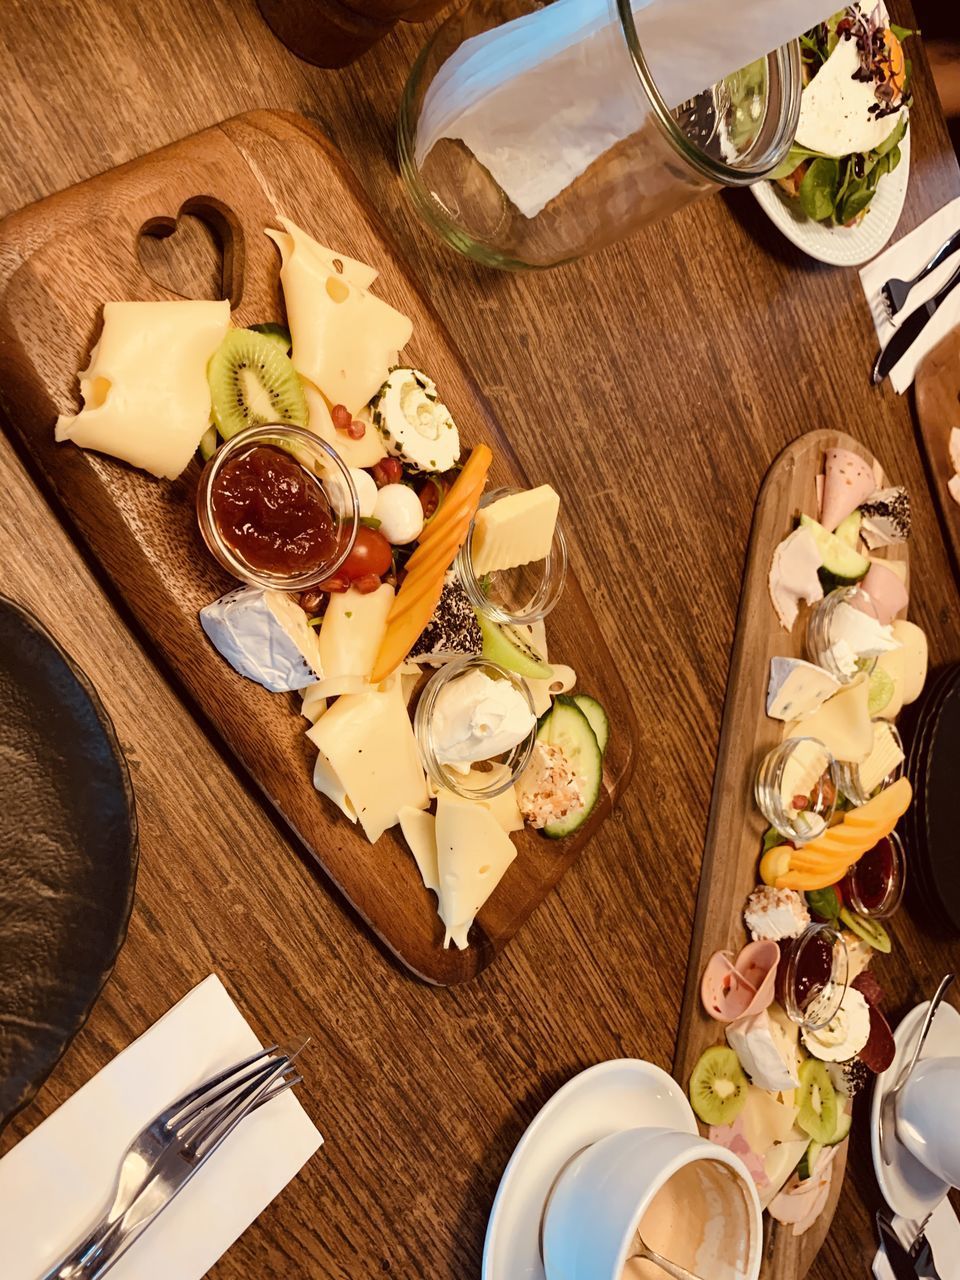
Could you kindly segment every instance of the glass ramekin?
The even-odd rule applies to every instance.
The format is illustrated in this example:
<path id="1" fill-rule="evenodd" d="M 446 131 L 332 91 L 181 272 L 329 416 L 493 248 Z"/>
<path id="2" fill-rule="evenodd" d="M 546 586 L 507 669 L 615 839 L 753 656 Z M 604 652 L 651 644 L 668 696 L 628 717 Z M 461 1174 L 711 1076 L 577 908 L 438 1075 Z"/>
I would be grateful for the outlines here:
<path id="1" fill-rule="evenodd" d="M 559 519 L 555 527 L 551 550 L 544 560 L 509 570 L 497 571 L 479 578 L 474 570 L 472 554 L 474 527 L 472 523 L 455 562 L 456 573 L 473 607 L 495 622 L 516 626 L 530 624 L 546 617 L 559 601 L 566 578 L 568 558 L 565 537 Z M 514 488 L 502 488 L 486 493 L 480 503 L 481 509 L 502 498 L 522 491 Z"/>
<path id="2" fill-rule="evenodd" d="M 904 771 L 905 760 L 901 760 L 883 779 L 873 792 L 867 793 L 861 785 L 859 765 L 848 762 L 838 762 L 838 775 L 841 792 L 857 805 L 863 805 L 875 794 L 891 785 L 901 777 Z M 903 743 L 896 726 L 889 722 L 877 721 L 876 724 L 886 724 L 891 732 L 895 742 L 903 755 Z"/>
<path id="3" fill-rule="evenodd" d="M 435 787 L 445 788 L 461 796 L 480 801 L 498 796 L 515 783 L 528 764 L 534 747 L 537 729 L 533 702 L 528 686 L 523 679 L 500 664 L 481 657 L 471 655 L 453 661 L 439 668 L 425 685 L 417 704 L 414 717 L 414 730 L 423 763 Z M 438 760 L 435 733 L 435 708 L 438 697 L 454 681 L 474 669 L 480 670 L 494 679 L 507 681 L 520 693 L 534 718 L 534 724 L 528 736 L 506 753 L 489 757 L 489 761 L 474 761 L 470 767 L 474 775 L 486 763 L 497 763 L 503 768 L 492 772 L 496 780 L 487 787 L 466 786 L 464 780 L 468 775 Z"/>
<path id="4" fill-rule="evenodd" d="M 824 669 L 842 684 L 848 684 L 860 674 L 872 672 L 876 665 L 877 657 L 857 657 L 856 671 L 846 673 L 836 660 L 833 647 L 836 641 L 833 635 L 835 616 L 841 605 L 847 605 L 854 608 L 879 622 L 877 611 L 870 598 L 858 585 L 837 588 L 828 594 L 811 609 L 807 618 L 804 641 L 807 654 L 810 660 Z"/>
<path id="5" fill-rule="evenodd" d="M 869 858 L 874 850 L 868 850 L 848 871 L 840 885 L 845 903 L 861 916 L 872 919 L 885 919 L 893 915 L 900 905 L 906 886 L 906 861 L 904 848 L 897 832 L 892 832 L 877 844 L 888 842 L 892 861 L 890 878 L 885 892 L 880 900 L 874 903 L 866 901 L 862 895 L 862 879 L 864 860 Z M 861 881 L 858 886 L 858 868 L 860 869 Z"/>
<path id="6" fill-rule="evenodd" d="M 352 549 L 359 523 L 359 506 L 355 486 L 348 470 L 333 447 L 311 431 L 286 424 L 272 424 L 247 428 L 223 444 L 207 463 L 200 477 L 196 500 L 197 517 L 202 535 L 211 554 L 231 575 L 250 585 L 266 589 L 301 591 L 314 587 L 336 573 Z M 251 566 L 223 539 L 213 514 L 213 482 L 227 461 L 258 445 L 269 445 L 288 452 L 326 490 L 331 486 L 337 496 L 334 500 L 327 494 L 337 533 L 336 552 L 325 563 L 306 573 L 288 575 L 268 572 Z"/>
<path id="7" fill-rule="evenodd" d="M 797 846 L 804 844 L 824 833 L 835 811 L 838 781 L 836 764 L 832 756 L 818 739 L 806 737 L 796 737 L 787 739 L 767 754 L 760 766 L 755 781 L 755 796 L 757 804 L 767 821 L 783 836 Z M 785 781 L 789 783 L 789 771 L 804 755 L 812 753 L 814 747 L 822 754 L 824 761 L 823 773 L 829 773 L 831 786 L 820 788 L 815 805 L 796 815 L 785 798 L 783 790 Z M 814 813 L 814 820 L 803 819 L 803 813 Z"/>
<path id="8" fill-rule="evenodd" d="M 848 983 L 849 961 L 846 944 L 840 934 L 828 924 L 811 924 L 796 939 L 785 939 L 780 942 L 781 954 L 776 983 L 776 996 L 790 1020 L 807 1030 L 818 1030 L 826 1026 L 839 1010 Z M 824 982 L 811 981 L 805 990 L 803 984 L 804 968 L 813 969 L 816 976 L 819 966 L 817 953 L 824 954 L 830 948 L 830 971 Z"/>

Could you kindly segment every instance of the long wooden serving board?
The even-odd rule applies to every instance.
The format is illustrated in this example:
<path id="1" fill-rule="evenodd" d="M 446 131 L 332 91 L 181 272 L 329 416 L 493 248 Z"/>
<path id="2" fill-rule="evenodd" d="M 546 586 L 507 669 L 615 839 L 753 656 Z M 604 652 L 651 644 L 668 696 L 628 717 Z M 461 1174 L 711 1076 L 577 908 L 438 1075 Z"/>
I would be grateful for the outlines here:
<path id="1" fill-rule="evenodd" d="M 924 358 L 915 377 L 915 398 L 920 440 L 925 456 L 932 489 L 936 496 L 940 519 L 955 576 L 960 583 L 960 505 L 952 498 L 947 487 L 954 470 L 949 458 L 948 446 L 951 429 L 960 426 L 960 326 L 946 335 Z"/>
<path id="2" fill-rule="evenodd" d="M 197 461 L 175 482 L 158 481 L 106 457 L 54 442 L 54 419 L 78 404 L 77 375 L 99 333 L 103 301 L 180 297 L 156 282 L 143 267 L 145 236 L 169 235 L 185 214 L 202 220 L 219 238 L 223 251 L 222 296 L 230 299 L 237 326 L 283 318 L 278 254 L 263 230 L 284 213 L 326 244 L 378 267 L 377 294 L 412 317 L 415 335 L 404 354 L 436 379 L 468 445 L 486 440 L 496 454 L 491 483 L 527 485 L 507 438 L 472 380 L 442 323 L 409 272 L 344 159 L 318 131 L 298 116 L 264 111 L 243 115 L 33 205 L 0 222 L 0 410 L 5 427 L 22 445 L 170 668 L 259 788 L 362 917 L 397 957 L 424 980 L 447 985 L 471 979 L 489 963 L 566 871 L 607 816 L 633 768 L 635 728 L 626 691 L 584 595 L 573 574 L 547 626 L 552 656 L 578 669 L 579 683 L 617 714 L 605 762 L 602 798 L 587 825 L 567 841 L 553 842 L 525 830 L 518 838 L 518 856 L 477 920 L 468 950 L 442 949 L 443 926 L 397 829 L 372 846 L 311 785 L 314 751 L 306 740 L 297 695 L 274 695 L 235 674 L 209 645 L 198 623 L 198 610 L 236 584 L 215 565 L 201 541 L 194 513 Z"/>
<path id="3" fill-rule="evenodd" d="M 790 533 L 800 514 L 817 512 L 816 475 L 822 471 L 826 448 L 848 448 L 873 463 L 871 452 L 844 433 L 822 430 L 804 435 L 789 445 L 774 461 L 761 488 L 754 515 L 727 688 L 690 956 L 674 1063 L 674 1076 L 685 1085 L 702 1051 L 723 1041 L 722 1027 L 704 1012 L 700 998 L 700 979 L 708 959 L 719 950 L 738 952 L 747 940 L 742 920 L 744 902 L 757 883 L 762 838 L 767 825 L 754 801 L 753 782 L 761 760 L 781 739 L 783 725 L 765 714 L 770 661 L 773 656 L 802 657 L 802 613 L 791 634 L 781 629 L 768 593 L 768 576 L 775 546 Z M 848 1141 L 838 1150 L 828 1204 L 817 1223 L 800 1238 L 767 1216 L 762 1280 L 798 1280 L 806 1274 L 828 1231 L 842 1187 Z M 907 559 L 906 543 L 870 553 L 892 559 Z M 878 471 L 878 485 L 888 482 Z"/>

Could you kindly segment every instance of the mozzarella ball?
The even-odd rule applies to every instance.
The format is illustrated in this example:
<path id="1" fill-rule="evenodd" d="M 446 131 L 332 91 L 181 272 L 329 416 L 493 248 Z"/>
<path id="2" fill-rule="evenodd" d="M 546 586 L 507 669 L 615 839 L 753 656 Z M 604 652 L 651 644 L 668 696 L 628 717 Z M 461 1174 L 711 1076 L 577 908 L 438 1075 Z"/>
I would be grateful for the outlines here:
<path id="1" fill-rule="evenodd" d="M 358 513 L 361 518 L 373 517 L 378 491 L 372 476 L 365 470 L 352 467 L 348 469 L 356 491 L 358 502 Z M 348 491 L 339 472 L 324 477 L 323 486 L 327 497 L 335 513 L 342 516 L 349 512 L 351 505 Z"/>
<path id="2" fill-rule="evenodd" d="M 421 533 L 424 521 L 422 505 L 419 498 L 412 488 L 402 484 L 389 484 L 378 490 L 373 515 L 380 523 L 380 531 L 391 544 L 402 545 L 414 541 Z"/>

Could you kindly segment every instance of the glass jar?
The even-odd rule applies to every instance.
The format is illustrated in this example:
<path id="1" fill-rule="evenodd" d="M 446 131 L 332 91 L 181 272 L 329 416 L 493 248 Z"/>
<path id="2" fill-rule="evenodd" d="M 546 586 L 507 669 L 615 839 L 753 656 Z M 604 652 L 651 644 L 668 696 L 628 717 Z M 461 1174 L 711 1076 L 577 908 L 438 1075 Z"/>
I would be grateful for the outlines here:
<path id="1" fill-rule="evenodd" d="M 895 832 L 891 832 L 866 853 L 849 869 L 840 886 L 844 902 L 858 914 L 867 918 L 886 919 L 898 909 L 904 893 L 906 881 L 906 859 L 902 843 Z"/>
<path id="2" fill-rule="evenodd" d="M 559 601 L 566 578 L 568 559 L 565 537 L 559 519 L 555 526 L 550 552 L 545 559 L 511 569 L 497 571 L 478 577 L 473 565 L 473 539 L 475 526 L 472 522 L 455 561 L 455 571 L 473 608 L 495 622 L 515 626 L 528 625 L 545 618 Z M 483 508 L 500 499 L 522 491 L 510 488 L 502 488 L 485 493 L 479 505 Z"/>
<path id="3" fill-rule="evenodd" d="M 791 1021 L 808 1030 L 818 1030 L 828 1025 L 840 1008 L 848 984 L 849 960 L 846 944 L 840 934 L 828 924 L 811 924 L 797 938 L 780 940 L 781 957 L 776 977 L 776 997 Z"/>
<path id="4" fill-rule="evenodd" d="M 551 266 L 591 253 L 709 193 L 727 186 L 745 186 L 768 176 L 787 154 L 796 130 L 802 85 L 800 51 L 796 39 L 767 55 L 674 106 L 661 93 L 660 60 L 651 45 L 643 49 L 630 0 L 474 0 L 447 19 L 422 52 L 410 75 L 397 124 L 400 166 L 411 199 L 424 220 L 450 245 L 483 264 L 512 269 Z"/>
<path id="5" fill-rule="evenodd" d="M 786 839 L 798 846 L 808 843 L 826 830 L 834 813 L 837 795 L 837 771 L 834 759 L 821 742 L 812 738 L 788 738 L 767 754 L 760 766 L 755 781 L 755 799 L 766 820 Z"/>
<path id="6" fill-rule="evenodd" d="M 359 505 L 356 490 L 349 470 L 332 447 L 311 431 L 286 424 L 276 424 L 247 428 L 220 446 L 207 463 L 200 477 L 196 499 L 198 523 L 207 548 L 226 571 L 247 584 L 265 589 L 303 591 L 316 586 L 335 574 L 351 551 L 359 524 Z M 262 446 L 283 451 L 294 460 L 321 492 L 331 519 L 329 551 L 321 562 L 307 572 L 293 573 L 266 570 L 251 564 L 237 547 L 227 540 L 218 522 L 215 509 L 215 484 L 227 464 Z"/>
<path id="7" fill-rule="evenodd" d="M 889 787 L 903 775 L 905 762 L 902 739 L 895 725 L 887 722 L 874 722 L 882 725 L 889 734 L 900 755 L 899 761 L 881 780 L 878 784 L 874 783 L 873 790 L 867 791 L 861 780 L 860 765 L 849 762 L 838 763 L 838 775 L 841 792 L 857 805 L 866 804 L 874 794 Z"/>
<path id="8" fill-rule="evenodd" d="M 497 663 L 479 656 L 467 656 L 448 663 L 433 674 L 421 693 L 414 715 L 414 731 L 423 764 L 434 786 L 444 788 L 464 797 L 480 801 L 493 798 L 513 785 L 528 765 L 536 739 L 537 726 L 533 700 L 525 680 Z M 438 729 L 437 704 L 441 698 L 447 699 L 458 681 L 476 670 L 494 681 L 505 681 L 521 701 L 529 716 L 530 730 L 524 737 L 506 750 L 465 762 L 460 769 L 443 759 L 443 744 Z M 484 766 L 495 765 L 501 766 L 490 770 L 490 784 L 484 785 L 477 779 Z"/>
<path id="9" fill-rule="evenodd" d="M 876 666 L 877 657 L 853 651 L 843 638 L 845 610 L 854 610 L 865 615 L 879 625 L 879 617 L 870 596 L 859 587 L 852 585 L 834 589 L 817 603 L 808 613 L 805 631 L 805 649 L 809 660 L 821 667 L 842 684 L 849 683 L 861 674 L 870 674 Z"/>

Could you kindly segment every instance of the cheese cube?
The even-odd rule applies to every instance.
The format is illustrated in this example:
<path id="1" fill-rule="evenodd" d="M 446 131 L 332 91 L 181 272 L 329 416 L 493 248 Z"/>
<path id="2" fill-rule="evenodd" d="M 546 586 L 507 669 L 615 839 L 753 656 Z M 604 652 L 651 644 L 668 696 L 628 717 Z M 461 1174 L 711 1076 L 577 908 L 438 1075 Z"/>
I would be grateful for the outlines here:
<path id="1" fill-rule="evenodd" d="M 510 494 L 480 509 L 475 518 L 472 539 L 472 556 L 474 572 L 479 576 L 499 570 L 506 570 L 545 559 L 550 552 L 559 510 L 559 496 L 548 484 L 536 489 Z"/>
<path id="2" fill-rule="evenodd" d="M 767 716 L 785 721 L 798 720 L 810 714 L 841 688 L 840 682 L 822 668 L 803 660 L 780 657 L 772 657 L 767 698 Z"/>
<path id="3" fill-rule="evenodd" d="M 214 646 L 238 673 L 274 692 L 298 690 L 313 684 L 324 675 L 316 631 L 309 626 L 305 613 L 287 593 L 246 587 L 236 589 L 200 610 L 199 616 L 202 628 Z"/>
<path id="4" fill-rule="evenodd" d="M 461 950 L 468 945 L 467 938 L 475 917 L 498 884 L 516 856 L 516 849 L 489 808 L 441 789 L 437 799 L 436 831 L 439 880 L 439 914 L 446 928 L 445 947 L 452 941 Z"/>

